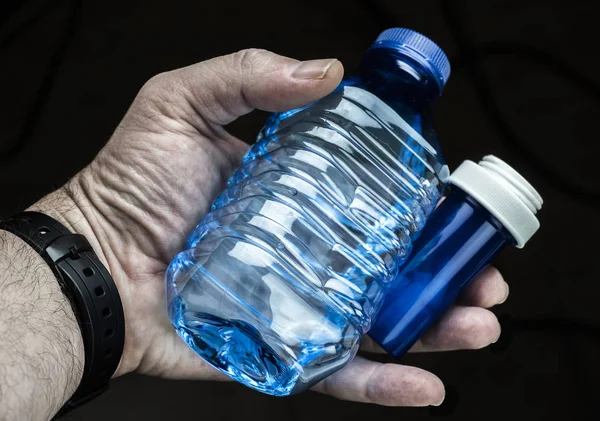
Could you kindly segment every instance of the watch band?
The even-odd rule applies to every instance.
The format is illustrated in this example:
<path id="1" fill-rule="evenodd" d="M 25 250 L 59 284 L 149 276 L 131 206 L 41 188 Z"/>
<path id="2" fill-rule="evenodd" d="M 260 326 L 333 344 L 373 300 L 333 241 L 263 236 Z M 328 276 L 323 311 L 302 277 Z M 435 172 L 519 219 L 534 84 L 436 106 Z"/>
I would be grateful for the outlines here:
<path id="1" fill-rule="evenodd" d="M 85 361 L 82 379 L 77 390 L 57 415 L 61 415 L 107 391 L 109 380 L 117 368 L 123 351 L 125 333 L 123 309 L 117 288 L 112 278 L 83 235 L 71 233 L 67 228 L 49 216 L 36 212 L 22 212 L 0 222 L 0 229 L 7 231 L 21 238 L 43 258 L 53 271 L 63 292 L 69 299 L 80 327 L 85 349 Z"/>

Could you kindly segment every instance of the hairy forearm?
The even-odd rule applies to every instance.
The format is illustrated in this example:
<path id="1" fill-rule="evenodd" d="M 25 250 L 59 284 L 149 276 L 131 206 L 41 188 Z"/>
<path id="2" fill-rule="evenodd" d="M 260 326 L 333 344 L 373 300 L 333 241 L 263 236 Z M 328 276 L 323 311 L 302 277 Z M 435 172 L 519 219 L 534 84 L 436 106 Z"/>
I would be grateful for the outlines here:
<path id="1" fill-rule="evenodd" d="M 80 330 L 71 306 L 61 291 L 52 271 L 40 256 L 24 242 L 10 233 L 0 230 L 0 420 L 46 420 L 51 418 L 74 392 L 79 384 L 83 369 L 84 351 Z"/>

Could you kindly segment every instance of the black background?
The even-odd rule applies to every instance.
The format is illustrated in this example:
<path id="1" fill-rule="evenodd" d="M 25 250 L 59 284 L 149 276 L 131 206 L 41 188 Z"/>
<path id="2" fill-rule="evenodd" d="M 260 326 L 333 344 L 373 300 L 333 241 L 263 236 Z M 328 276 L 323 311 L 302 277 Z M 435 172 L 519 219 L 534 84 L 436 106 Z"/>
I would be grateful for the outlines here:
<path id="1" fill-rule="evenodd" d="M 477 159 L 491 152 L 514 166 L 539 189 L 545 201 L 540 217 L 541 229 L 524 250 L 506 250 L 497 263 L 511 287 L 511 299 L 496 310 L 504 319 L 502 340 L 495 346 L 478 351 L 408 356 L 404 362 L 432 370 L 457 391 L 460 400 L 448 419 L 506 420 L 516 416 L 525 419 L 596 419 L 594 407 L 598 397 L 599 284 L 598 255 L 600 190 L 598 171 L 600 148 L 597 138 L 599 89 L 597 17 L 594 2 L 582 0 L 498 1 L 328 1 L 324 0 L 266 1 L 176 1 L 142 0 L 87 2 L 68 0 L 2 0 L 0 7 L 0 215 L 5 216 L 23 208 L 60 185 L 92 159 L 111 134 L 142 84 L 156 73 L 249 47 L 261 47 L 299 59 L 338 57 L 350 73 L 371 41 L 387 26 L 404 26 L 420 31 L 435 40 L 452 58 L 453 73 L 436 111 L 438 133 L 451 169 L 465 159 Z M 236 384 L 172 381 L 129 375 L 114 381 L 109 392 L 70 415 L 73 420 L 251 419 L 330 420 L 369 418 L 385 420 L 435 417 L 428 409 L 388 408 L 339 401 L 314 393 L 286 398 L 270 398 Z M 266 116 L 257 112 L 232 124 L 231 132 L 251 142 Z"/>

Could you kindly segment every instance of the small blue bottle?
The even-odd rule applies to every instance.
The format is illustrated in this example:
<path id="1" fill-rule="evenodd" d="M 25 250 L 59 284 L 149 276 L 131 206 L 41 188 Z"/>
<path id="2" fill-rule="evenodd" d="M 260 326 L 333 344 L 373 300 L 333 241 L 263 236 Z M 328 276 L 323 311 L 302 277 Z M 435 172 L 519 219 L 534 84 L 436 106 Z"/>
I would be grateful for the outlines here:
<path id="1" fill-rule="evenodd" d="M 448 222 L 439 215 L 457 213 L 457 189 L 435 212 L 438 222 L 425 224 L 444 193 L 449 171 L 441 155 L 430 112 L 450 75 L 450 66 L 442 50 L 426 37 L 407 29 L 395 28 L 384 31 L 364 55 L 359 71 L 343 81 L 333 93 L 307 107 L 272 115 L 223 191 L 215 200 L 210 211 L 191 234 L 186 250 L 176 256 L 165 275 L 169 316 L 180 337 L 209 364 L 245 385 L 271 395 L 283 396 L 304 391 L 353 360 L 362 339 L 377 319 L 372 336 L 393 354 L 415 328 L 414 324 L 398 325 L 396 311 L 416 307 L 423 301 L 419 313 L 441 314 L 448 301 L 439 294 L 427 302 L 402 279 L 406 265 L 432 262 L 419 254 Z M 446 281 L 448 295 L 456 294 L 458 280 Z M 455 244 L 469 242 L 469 237 L 457 237 Z M 476 269 L 477 254 L 468 266 Z M 464 196 L 460 202 L 475 204 Z M 443 258 L 453 253 L 448 246 Z M 384 312 L 376 316 L 385 300 Z"/>
<path id="2" fill-rule="evenodd" d="M 413 251 L 404 263 L 397 276 L 392 289 L 388 291 L 376 321 L 369 332 L 369 336 L 391 355 L 397 358 L 402 357 L 428 328 L 439 319 L 470 281 L 488 265 L 508 244 L 522 248 L 540 226 L 535 215 L 542 205 L 542 198 L 530 184 L 513 169 L 501 160 L 491 155 L 485 157 L 477 164 L 471 161 L 464 161 L 445 181 L 450 187 L 446 198 L 430 217 L 425 227 L 413 244 Z"/>

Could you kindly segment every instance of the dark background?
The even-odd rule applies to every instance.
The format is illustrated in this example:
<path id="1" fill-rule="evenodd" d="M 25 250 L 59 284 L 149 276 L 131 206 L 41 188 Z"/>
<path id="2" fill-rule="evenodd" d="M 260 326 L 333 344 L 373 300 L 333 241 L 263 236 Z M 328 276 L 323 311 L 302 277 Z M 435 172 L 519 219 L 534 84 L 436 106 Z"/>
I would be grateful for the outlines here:
<path id="1" fill-rule="evenodd" d="M 452 58 L 453 73 L 436 110 L 438 132 L 451 169 L 467 158 L 475 160 L 490 152 L 508 161 L 537 187 L 546 201 L 539 217 L 542 229 L 523 250 L 506 250 L 497 263 L 511 287 L 511 299 L 496 310 L 503 318 L 503 338 L 497 345 L 478 351 L 408 356 L 404 362 L 432 370 L 456 390 L 460 399 L 449 419 L 506 420 L 516 416 L 525 419 L 596 419 L 594 409 L 599 393 L 598 329 L 600 324 L 598 255 L 600 187 L 597 164 L 600 153 L 597 132 L 600 77 L 597 68 L 599 54 L 595 2 L 582 0 L 498 1 L 328 1 L 324 0 L 266 1 L 209 1 L 107 0 L 95 3 L 66 0 L 2 0 L 0 7 L 0 192 L 0 215 L 5 216 L 28 205 L 60 185 L 90 161 L 110 136 L 142 84 L 156 73 L 248 47 L 260 47 L 300 59 L 338 57 L 350 73 L 371 41 L 387 26 L 405 26 L 422 32 L 437 42 Z M 367 418 L 386 420 L 435 417 L 428 409 L 388 408 L 344 402 L 313 393 L 287 398 L 271 398 L 235 384 L 172 381 L 129 375 L 114 381 L 109 392 L 70 415 L 73 420 L 251 419 L 332 420 Z M 231 125 L 232 132 L 251 142 L 265 117 L 255 113 Z"/>

